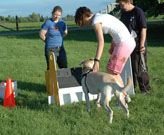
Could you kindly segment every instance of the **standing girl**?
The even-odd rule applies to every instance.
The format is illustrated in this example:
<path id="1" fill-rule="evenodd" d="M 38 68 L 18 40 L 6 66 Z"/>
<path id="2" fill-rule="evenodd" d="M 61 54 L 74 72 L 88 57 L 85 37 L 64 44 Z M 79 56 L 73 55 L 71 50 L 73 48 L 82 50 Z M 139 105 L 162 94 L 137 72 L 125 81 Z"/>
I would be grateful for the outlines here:
<path id="1" fill-rule="evenodd" d="M 52 12 L 52 18 L 49 19 L 42 25 L 40 33 L 40 37 L 45 43 L 45 54 L 47 65 L 47 70 L 49 70 L 49 56 L 51 52 L 54 52 L 59 69 L 60 68 L 67 68 L 67 59 L 66 54 L 63 43 L 63 37 L 67 35 L 68 32 L 67 29 L 66 23 L 62 20 L 60 19 L 62 14 L 62 8 L 59 6 L 55 6 Z"/>

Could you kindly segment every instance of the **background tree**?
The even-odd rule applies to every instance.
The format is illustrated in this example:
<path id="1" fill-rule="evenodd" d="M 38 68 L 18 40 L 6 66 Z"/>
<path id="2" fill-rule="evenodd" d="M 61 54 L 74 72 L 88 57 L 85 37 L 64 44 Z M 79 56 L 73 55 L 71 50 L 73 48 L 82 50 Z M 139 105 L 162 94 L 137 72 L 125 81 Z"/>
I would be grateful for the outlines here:
<path id="1" fill-rule="evenodd" d="M 40 18 L 40 22 L 44 22 L 45 21 L 43 16 L 41 14 Z"/>
<path id="2" fill-rule="evenodd" d="M 7 15 L 9 16 L 5 18 L 6 23 L 7 22 L 10 22 L 15 23 L 16 20 L 15 17 L 13 17 L 9 15 Z"/>
<path id="3" fill-rule="evenodd" d="M 4 16 L 0 16 L 0 21 L 5 21 L 5 17 Z"/>
<path id="4" fill-rule="evenodd" d="M 65 20 L 63 21 L 69 21 L 74 20 L 74 16 L 72 15 L 68 15 L 70 14 L 67 15 L 61 19 Z"/>
<path id="5" fill-rule="evenodd" d="M 164 0 L 158 0 L 159 3 L 164 3 Z"/>
<path id="6" fill-rule="evenodd" d="M 134 5 L 141 7 L 148 17 L 162 15 L 164 15 L 164 0 L 134 0 Z"/>
<path id="7" fill-rule="evenodd" d="M 30 22 L 40 22 L 40 14 L 37 14 L 33 12 L 30 16 L 29 14 L 29 18 L 28 16 Z"/>
<path id="8" fill-rule="evenodd" d="M 139 7 L 142 8 L 145 13 L 147 17 L 153 17 L 151 16 L 157 17 L 159 15 L 164 15 L 164 0 L 133 0 L 134 5 Z M 110 13 L 118 17 L 120 14 L 120 7 L 119 5 Z"/>

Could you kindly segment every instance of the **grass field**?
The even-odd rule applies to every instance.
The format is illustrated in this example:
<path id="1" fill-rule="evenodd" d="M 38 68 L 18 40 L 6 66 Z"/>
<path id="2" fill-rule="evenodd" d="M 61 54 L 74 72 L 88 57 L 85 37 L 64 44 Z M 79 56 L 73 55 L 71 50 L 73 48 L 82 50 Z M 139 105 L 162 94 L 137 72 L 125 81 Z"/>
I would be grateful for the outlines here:
<path id="1" fill-rule="evenodd" d="M 115 106 L 115 99 L 113 98 L 110 105 L 114 112 L 113 124 L 109 124 L 107 112 L 103 109 L 96 109 L 93 102 L 91 102 L 92 116 L 88 115 L 85 102 L 76 103 L 65 105 L 59 108 L 55 105 L 48 105 L 47 97 L 48 95 L 45 90 L 45 78 L 46 62 L 44 56 L 44 43 L 39 38 L 39 34 L 16 35 L 8 36 L 0 36 L 0 81 L 6 81 L 8 77 L 18 82 L 18 97 L 14 100 L 16 100 L 17 107 L 11 108 L 7 108 L 3 107 L 3 100 L 0 100 L 0 135 L 51 135 L 164 135 L 164 67 L 163 63 L 164 53 L 164 24 L 157 25 L 153 25 L 148 25 L 148 34 L 147 38 L 148 42 L 148 61 L 149 73 L 151 78 L 150 82 L 151 82 L 152 91 L 147 95 L 143 95 L 138 92 L 140 92 L 138 88 L 135 90 L 136 94 L 131 96 L 132 100 L 129 104 L 130 118 L 127 119 L 123 110 L 118 110 Z M 65 37 L 64 42 L 68 58 L 68 67 L 78 67 L 80 62 L 81 61 L 91 57 L 94 57 L 97 45 L 95 34 L 93 30 L 70 31 L 67 37 Z M 105 36 L 105 46 L 102 58 L 100 64 L 100 71 L 105 71 L 106 64 L 109 58 L 108 49 L 110 45 L 111 39 L 109 36 Z"/>
<path id="2" fill-rule="evenodd" d="M 43 23 L 44 22 L 30 22 L 26 23 L 20 23 L 18 24 L 19 28 L 19 31 L 36 30 L 40 30 L 41 26 Z M 0 22 L 0 25 L 13 29 L 15 32 L 16 30 L 16 23 L 12 23 Z M 164 20 L 164 15 L 160 15 L 156 17 L 153 17 L 155 16 L 149 17 L 148 16 L 147 21 L 155 21 Z M 69 28 L 72 27 L 77 27 L 74 21 L 74 20 L 70 21 L 66 21 L 66 23 Z M 5 32 L 12 32 L 11 30 L 3 28 L 4 27 L 0 27 L 0 33 Z"/>
<path id="3" fill-rule="evenodd" d="M 20 23 L 18 24 L 19 28 L 19 31 L 36 30 L 40 30 L 41 29 L 41 25 L 45 22 L 31 22 L 33 23 L 27 22 L 29 23 Z M 15 32 L 16 30 L 16 25 L 17 24 L 13 23 L 0 22 L 0 25 L 13 29 Z M 73 21 L 68 21 L 66 22 L 68 27 L 76 27 L 75 22 Z M 0 33 L 3 32 L 13 32 L 11 30 L 3 28 L 4 27 L 0 27 Z"/>

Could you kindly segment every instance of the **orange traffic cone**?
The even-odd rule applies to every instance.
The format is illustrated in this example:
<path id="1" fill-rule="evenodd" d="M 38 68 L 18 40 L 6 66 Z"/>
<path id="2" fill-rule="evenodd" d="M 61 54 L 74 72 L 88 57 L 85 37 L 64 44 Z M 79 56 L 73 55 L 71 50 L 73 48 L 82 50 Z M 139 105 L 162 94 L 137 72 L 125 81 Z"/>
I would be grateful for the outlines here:
<path id="1" fill-rule="evenodd" d="M 3 105 L 5 107 L 12 107 L 16 106 L 15 101 L 13 90 L 12 86 L 12 82 L 10 78 L 7 79 L 5 94 Z"/>

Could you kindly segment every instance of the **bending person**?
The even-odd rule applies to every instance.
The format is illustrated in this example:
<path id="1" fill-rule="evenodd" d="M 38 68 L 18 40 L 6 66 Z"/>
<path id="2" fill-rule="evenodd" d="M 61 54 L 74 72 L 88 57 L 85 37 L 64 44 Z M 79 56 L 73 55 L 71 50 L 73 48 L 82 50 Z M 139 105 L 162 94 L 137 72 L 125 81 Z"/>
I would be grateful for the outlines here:
<path id="1" fill-rule="evenodd" d="M 112 39 L 112 44 L 110 50 L 109 48 L 109 53 L 111 53 L 111 56 L 107 64 L 107 72 L 110 74 L 114 75 L 117 80 L 119 80 L 121 88 L 122 87 L 124 87 L 124 85 L 121 77 L 120 74 L 122 71 L 128 58 L 131 54 L 133 51 L 135 47 L 135 43 L 134 39 L 129 32 L 125 25 L 118 19 L 111 15 L 107 14 L 102 14 L 96 13 L 98 14 L 93 14 L 89 8 L 85 7 L 81 7 L 76 10 L 75 19 L 76 24 L 81 27 L 86 26 L 93 26 L 94 29 L 96 34 L 98 43 L 97 50 L 95 58 L 95 63 L 93 67 L 93 72 L 95 72 L 99 71 L 99 62 L 101 58 L 103 52 L 104 44 L 104 38 L 103 34 L 107 34 L 111 35 Z M 126 96 L 126 92 L 124 97 L 129 97 L 127 96 Z M 128 99 L 130 98 L 126 98 L 124 99 Z"/>

